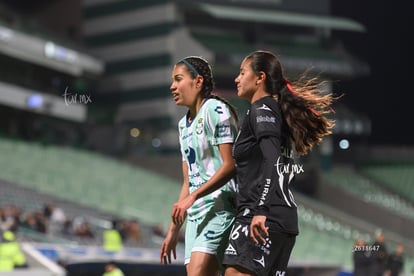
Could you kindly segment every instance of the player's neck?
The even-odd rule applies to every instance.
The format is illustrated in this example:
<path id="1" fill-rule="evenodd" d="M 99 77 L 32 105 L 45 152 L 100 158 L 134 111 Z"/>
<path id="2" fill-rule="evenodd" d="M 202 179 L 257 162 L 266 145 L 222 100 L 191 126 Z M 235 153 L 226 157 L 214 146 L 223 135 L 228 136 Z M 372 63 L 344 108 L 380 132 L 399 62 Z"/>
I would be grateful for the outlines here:
<path id="1" fill-rule="evenodd" d="M 271 96 L 271 94 L 263 90 L 259 90 L 257 91 L 256 91 L 254 95 L 252 97 L 250 101 L 251 103 L 252 104 L 257 101 L 265 97 L 270 96 Z"/>
<path id="2" fill-rule="evenodd" d="M 197 99 L 196 104 L 192 107 L 189 108 L 188 118 L 187 118 L 190 123 L 192 122 L 197 115 L 199 111 L 204 103 L 206 99 L 204 98 L 199 98 L 201 99 Z"/>

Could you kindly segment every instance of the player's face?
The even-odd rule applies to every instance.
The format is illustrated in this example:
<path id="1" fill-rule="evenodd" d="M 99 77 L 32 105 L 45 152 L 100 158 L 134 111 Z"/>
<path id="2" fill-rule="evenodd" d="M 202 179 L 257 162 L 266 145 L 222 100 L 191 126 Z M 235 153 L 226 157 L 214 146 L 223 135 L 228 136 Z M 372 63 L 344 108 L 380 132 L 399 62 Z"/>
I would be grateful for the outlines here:
<path id="1" fill-rule="evenodd" d="M 236 77 L 235 82 L 237 86 L 237 95 L 240 97 L 249 101 L 251 101 L 252 98 L 255 92 L 258 88 L 258 87 L 256 83 L 259 77 L 255 74 L 250 65 L 251 61 L 249 59 L 243 61 L 240 68 L 240 72 L 238 76 Z"/>
<path id="2" fill-rule="evenodd" d="M 192 79 L 190 73 L 187 68 L 184 64 L 179 64 L 174 67 L 172 74 L 172 83 L 170 87 L 171 93 L 172 93 L 174 102 L 178 105 L 184 105 L 182 106 L 192 107 L 196 102 L 197 98 L 200 94 L 196 87 L 197 79 Z"/>

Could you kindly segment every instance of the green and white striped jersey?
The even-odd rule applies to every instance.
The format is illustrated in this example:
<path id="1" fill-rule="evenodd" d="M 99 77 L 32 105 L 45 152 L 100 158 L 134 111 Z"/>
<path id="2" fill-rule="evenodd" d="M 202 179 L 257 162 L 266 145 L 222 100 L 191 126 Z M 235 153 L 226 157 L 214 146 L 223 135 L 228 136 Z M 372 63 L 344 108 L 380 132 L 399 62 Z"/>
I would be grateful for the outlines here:
<path id="1" fill-rule="evenodd" d="M 187 162 L 188 167 L 189 187 L 190 194 L 205 183 L 208 179 L 212 177 L 222 164 L 222 158 L 221 158 L 218 145 L 228 143 L 233 143 L 237 134 L 237 127 L 236 122 L 228 106 L 223 102 L 214 98 L 210 98 L 205 101 L 193 121 L 189 123 L 186 114 L 179 122 L 179 137 L 183 162 Z M 192 220 L 205 216 L 207 212 L 213 208 L 218 211 L 225 210 L 235 212 L 236 184 L 235 180 L 231 180 L 219 189 L 197 200 L 187 211 L 188 219 Z"/>

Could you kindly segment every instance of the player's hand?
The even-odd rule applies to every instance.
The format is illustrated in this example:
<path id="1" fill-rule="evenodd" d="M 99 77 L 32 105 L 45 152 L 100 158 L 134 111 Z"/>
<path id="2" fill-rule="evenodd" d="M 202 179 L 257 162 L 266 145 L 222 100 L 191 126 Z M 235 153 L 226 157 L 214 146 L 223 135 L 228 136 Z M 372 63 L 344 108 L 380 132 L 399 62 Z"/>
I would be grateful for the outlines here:
<path id="1" fill-rule="evenodd" d="M 268 228 L 265 224 L 266 220 L 266 216 L 253 216 L 250 227 L 250 236 L 256 245 L 260 242 L 265 245 L 266 241 L 265 239 L 269 236 L 268 232 Z"/>
<path id="2" fill-rule="evenodd" d="M 173 223 L 179 225 L 183 224 L 186 217 L 187 212 L 186 214 L 187 209 L 191 207 L 195 201 L 195 196 L 194 196 L 190 194 L 186 197 L 180 201 L 175 203 L 172 208 L 172 215 L 171 213 Z"/>
<path id="3" fill-rule="evenodd" d="M 176 245 L 178 241 L 178 237 L 173 237 L 173 236 L 169 234 L 165 239 L 162 244 L 160 252 L 160 263 L 163 264 L 171 264 L 171 252 L 175 261 L 176 258 Z"/>

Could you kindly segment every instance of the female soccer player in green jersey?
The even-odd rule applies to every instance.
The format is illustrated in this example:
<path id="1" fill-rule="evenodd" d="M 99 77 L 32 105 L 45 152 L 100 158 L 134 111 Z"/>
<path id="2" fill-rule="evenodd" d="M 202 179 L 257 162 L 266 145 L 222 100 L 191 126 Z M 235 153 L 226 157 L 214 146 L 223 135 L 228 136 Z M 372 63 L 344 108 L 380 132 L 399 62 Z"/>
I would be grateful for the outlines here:
<path id="1" fill-rule="evenodd" d="M 179 138 L 182 157 L 182 166 L 184 179 L 179 199 L 172 207 L 172 222 L 161 248 L 160 259 L 163 264 L 171 263 L 171 254 L 176 258 L 176 247 L 179 231 L 186 218 L 187 219 L 185 235 L 185 263 L 188 276 L 217 276 L 222 267 L 222 259 L 224 250 L 235 215 L 236 184 L 234 180 L 235 172 L 235 164 L 232 157 L 232 146 L 236 137 L 237 117 L 235 110 L 228 102 L 212 93 L 214 89 L 214 82 L 210 65 L 204 58 L 192 56 L 183 59 L 175 65 L 172 74 L 171 93 L 176 104 L 187 107 L 189 112 L 178 122 Z"/>

